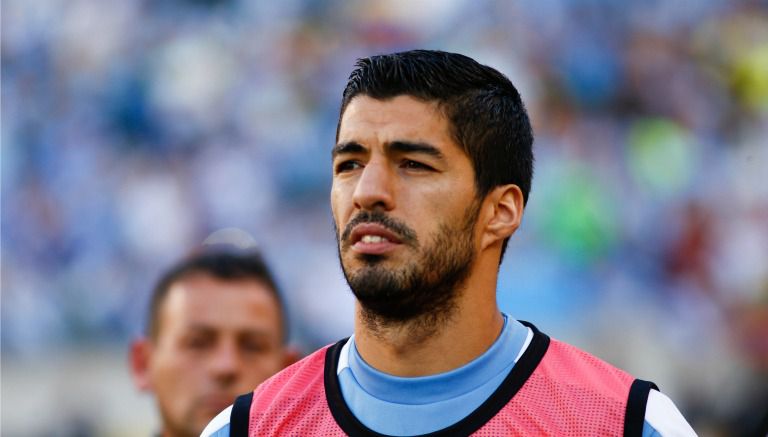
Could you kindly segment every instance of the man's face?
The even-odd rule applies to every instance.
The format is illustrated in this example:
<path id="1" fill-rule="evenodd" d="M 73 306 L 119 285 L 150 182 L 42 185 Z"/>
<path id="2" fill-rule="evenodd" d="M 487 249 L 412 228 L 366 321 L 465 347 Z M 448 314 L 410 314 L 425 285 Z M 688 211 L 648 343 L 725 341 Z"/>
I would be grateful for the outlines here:
<path id="1" fill-rule="evenodd" d="M 477 252 L 475 225 L 479 203 L 475 194 L 474 171 L 470 160 L 451 137 L 447 120 L 434 103 L 427 103 L 406 95 L 382 101 L 361 94 L 351 100 L 342 116 L 338 141 L 333 153 L 333 181 L 331 203 L 336 227 L 341 264 L 350 286 L 364 309 L 388 320 L 408 320 L 423 314 L 435 314 L 450 310 L 457 290 L 467 275 Z"/>
<path id="2" fill-rule="evenodd" d="M 159 325 L 157 338 L 150 342 L 148 362 L 148 377 L 161 411 L 166 435 L 198 435 L 212 418 L 233 402 L 236 396 L 250 391 L 267 378 L 281 369 L 285 363 L 280 312 L 276 300 L 265 284 L 252 280 L 223 281 L 204 274 L 195 274 L 183 278 L 171 286 L 159 312 Z"/>

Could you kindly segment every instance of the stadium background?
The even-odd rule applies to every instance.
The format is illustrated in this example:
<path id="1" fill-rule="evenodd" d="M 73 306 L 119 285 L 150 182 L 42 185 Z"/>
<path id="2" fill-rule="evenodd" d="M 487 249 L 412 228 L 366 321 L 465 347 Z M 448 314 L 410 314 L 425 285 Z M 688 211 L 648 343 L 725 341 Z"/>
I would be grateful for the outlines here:
<path id="1" fill-rule="evenodd" d="M 328 203 L 330 156 L 341 90 L 356 57 L 418 47 L 462 52 L 503 71 L 519 86 L 535 124 L 537 169 L 524 226 L 512 240 L 501 273 L 498 297 L 504 310 L 658 384 L 670 394 L 701 435 L 738 435 L 765 412 L 768 401 L 768 86 L 768 8 L 765 1 L 548 0 L 500 2 L 478 0 L 357 2 L 302 0 L 271 2 L 217 0 L 6 0 L 2 14 L 2 436 L 148 435 L 156 428 L 151 398 L 134 392 L 126 366 L 127 342 L 140 331 L 149 290 L 161 270 L 207 238 L 251 240 L 265 251 L 288 297 L 294 341 L 307 351 L 350 333 L 352 301 L 337 264 Z"/>

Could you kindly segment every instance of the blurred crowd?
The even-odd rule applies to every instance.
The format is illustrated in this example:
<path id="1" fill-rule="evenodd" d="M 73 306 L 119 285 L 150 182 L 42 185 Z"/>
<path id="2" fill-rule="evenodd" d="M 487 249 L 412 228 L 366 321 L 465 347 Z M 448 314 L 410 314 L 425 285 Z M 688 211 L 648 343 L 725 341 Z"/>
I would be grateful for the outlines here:
<path id="1" fill-rule="evenodd" d="M 419 47 L 461 52 L 502 71 L 518 86 L 534 122 L 536 169 L 531 197 L 521 231 L 512 239 L 501 270 L 499 301 L 504 310 L 657 383 L 672 396 L 699 433 L 715 435 L 744 432 L 768 410 L 768 116 L 768 6 L 764 1 L 546 0 L 507 2 L 484 0 L 354 2 L 309 0 L 254 2 L 242 0 L 54 0 L 37 1 L 9 0 L 2 7 L 2 355 L 22 359 L 44 359 L 62 348 L 124 343 L 141 327 L 151 284 L 165 267 L 206 239 L 225 239 L 262 248 L 285 290 L 295 341 L 309 350 L 350 334 L 353 302 L 339 270 L 328 202 L 330 163 L 341 91 L 356 57 Z"/>

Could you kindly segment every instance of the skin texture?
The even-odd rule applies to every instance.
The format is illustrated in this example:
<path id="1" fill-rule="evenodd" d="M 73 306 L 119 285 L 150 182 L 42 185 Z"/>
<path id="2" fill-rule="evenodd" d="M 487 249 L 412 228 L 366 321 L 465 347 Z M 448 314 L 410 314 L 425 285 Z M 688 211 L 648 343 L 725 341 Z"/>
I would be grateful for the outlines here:
<path id="1" fill-rule="evenodd" d="M 250 279 L 225 281 L 201 273 L 185 276 L 171 286 L 159 312 L 159 332 L 157 338 L 137 340 L 132 346 L 131 361 L 135 382 L 140 389 L 154 392 L 163 423 L 162 436 L 197 436 L 214 416 L 232 403 L 237 395 L 248 392 L 270 376 L 295 360 L 295 356 L 283 345 L 282 319 L 277 302 L 264 283 Z"/>
<path id="2" fill-rule="evenodd" d="M 355 322 L 356 345 L 363 358 L 379 370 L 398 376 L 421 376 L 447 371 L 467 363 L 487 350 L 499 334 L 503 321 L 495 300 L 496 280 L 502 241 L 513 233 L 519 226 L 523 211 L 522 193 L 516 185 L 498 186 L 481 199 L 476 196 L 472 162 L 450 135 L 449 123 L 435 103 L 421 101 L 407 95 L 381 100 L 362 95 L 353 98 L 342 116 L 337 144 L 333 153 L 333 180 L 331 204 L 339 241 L 339 255 L 347 278 L 365 274 L 374 269 L 386 269 L 397 275 L 422 264 L 441 236 L 464 232 L 454 240 L 465 241 L 473 253 L 465 276 L 459 281 L 449 313 L 444 317 L 424 316 L 411 318 L 381 317 L 358 298 Z M 363 214 L 384 214 L 398 227 L 362 228 L 357 218 Z M 383 234 L 395 243 L 377 242 L 367 245 L 359 243 L 360 234 Z M 465 226 L 469 212 L 475 210 L 475 222 Z M 413 233 L 413 239 L 399 231 L 401 227 Z M 420 147 L 401 147 L 403 143 Z"/>

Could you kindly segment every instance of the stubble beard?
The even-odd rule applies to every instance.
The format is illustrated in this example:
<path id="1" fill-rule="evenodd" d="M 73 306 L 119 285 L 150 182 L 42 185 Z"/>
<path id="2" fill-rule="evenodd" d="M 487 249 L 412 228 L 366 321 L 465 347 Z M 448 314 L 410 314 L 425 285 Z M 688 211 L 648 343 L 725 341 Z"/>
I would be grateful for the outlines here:
<path id="1" fill-rule="evenodd" d="M 474 203 L 463 219 L 457 226 L 441 223 L 430 244 L 422 246 L 409 245 L 421 258 L 400 267 L 385 266 L 386 257 L 382 255 L 366 255 L 359 257 L 365 265 L 352 272 L 345 266 L 341 251 L 347 248 L 343 243 L 339 245 L 339 255 L 346 280 L 360 304 L 361 321 L 372 335 L 381 337 L 394 330 L 405 331 L 411 342 L 417 343 L 431 336 L 451 320 L 457 309 L 457 302 L 464 290 L 466 280 L 474 263 L 475 253 L 473 231 L 480 205 Z"/>

